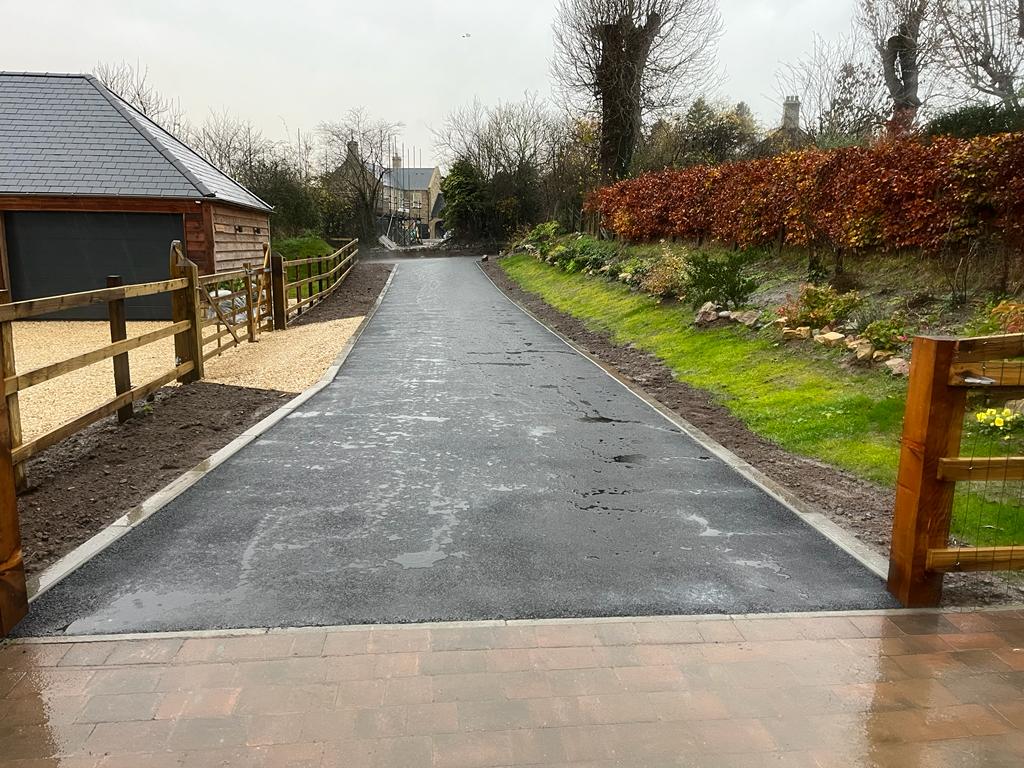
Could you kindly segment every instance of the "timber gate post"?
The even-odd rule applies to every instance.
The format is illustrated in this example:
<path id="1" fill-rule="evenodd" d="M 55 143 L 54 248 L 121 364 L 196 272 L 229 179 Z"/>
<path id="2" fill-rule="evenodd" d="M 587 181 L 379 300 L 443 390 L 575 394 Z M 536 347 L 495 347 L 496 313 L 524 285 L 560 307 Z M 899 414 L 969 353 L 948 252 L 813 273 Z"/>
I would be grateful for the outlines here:
<path id="1" fill-rule="evenodd" d="M 966 389 L 950 386 L 950 373 L 957 347 L 957 339 L 937 337 L 916 337 L 913 344 L 894 511 L 888 589 L 906 607 L 938 606 L 942 589 L 942 573 L 926 570 L 928 549 L 946 547 L 950 526 L 955 483 L 939 477 L 939 459 L 958 455 L 966 405 Z"/>
<path id="2" fill-rule="evenodd" d="M 193 362 L 193 369 L 179 378 L 179 383 L 186 384 L 202 379 L 204 374 L 202 343 L 202 332 L 203 316 L 200 308 L 198 267 L 185 257 L 181 242 L 176 240 L 171 243 L 170 256 L 170 278 L 186 278 L 189 284 L 186 288 L 172 292 L 172 318 L 175 323 L 187 319 L 192 326 L 188 330 L 175 335 L 175 353 L 179 364 L 189 361 Z"/>
<path id="3" fill-rule="evenodd" d="M 284 263 L 283 257 L 274 253 L 271 257 L 271 293 L 273 324 L 274 330 L 285 330 L 287 323 L 286 311 L 287 305 L 286 285 Z"/>
<path id="4" fill-rule="evenodd" d="M 28 614 L 28 600 L 22 552 L 16 492 L 16 475 L 12 457 L 12 432 L 7 397 L 0 397 L 0 637 L 8 635 L 17 623 Z M 7 371 L 7 338 L 5 334 L 4 343 L 0 348 L 0 370 Z M 10 334 L 9 322 L 4 322 L 5 333 Z"/>

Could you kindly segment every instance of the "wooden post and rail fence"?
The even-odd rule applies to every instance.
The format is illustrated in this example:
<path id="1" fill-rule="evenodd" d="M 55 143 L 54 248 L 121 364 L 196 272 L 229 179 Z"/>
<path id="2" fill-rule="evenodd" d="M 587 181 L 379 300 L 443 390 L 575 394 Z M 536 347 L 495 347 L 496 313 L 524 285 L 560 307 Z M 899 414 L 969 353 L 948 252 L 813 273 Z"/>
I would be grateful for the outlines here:
<path id="1" fill-rule="evenodd" d="M 969 338 L 923 337 L 914 338 L 896 493 L 888 584 L 889 591 L 906 607 L 926 607 L 940 604 L 943 573 L 954 571 L 1024 570 L 1024 541 L 1007 546 L 951 546 L 950 535 L 955 491 L 957 482 L 976 482 L 1005 485 L 1024 481 L 1024 456 L 962 456 L 961 440 L 969 393 L 977 390 L 1009 396 L 1024 389 L 1024 334 Z M 1007 513 L 1024 517 L 1018 500 L 1017 508 Z"/>
<path id="2" fill-rule="evenodd" d="M 186 258 L 179 240 L 170 244 L 169 279 L 125 286 L 120 276 L 109 276 L 105 288 L 11 303 L 9 293 L 0 289 L 0 362 L 5 397 L 0 398 L 0 637 L 7 635 L 29 610 L 17 507 L 17 492 L 27 487 L 26 460 L 102 418 L 115 414 L 122 423 L 134 416 L 134 404 L 176 380 L 184 385 L 203 378 L 206 362 L 241 343 L 258 341 L 260 331 L 285 330 L 289 318 L 323 301 L 339 287 L 357 261 L 358 243 L 355 239 L 329 255 L 288 263 L 265 246 L 263 265 L 201 276 L 196 265 Z M 25 372 L 17 372 L 13 323 L 96 304 L 107 305 L 111 343 Z M 18 393 L 108 359 L 112 360 L 114 397 L 67 422 L 27 441 L 23 440 Z M 172 319 L 166 326 L 129 338 L 125 304 L 128 299 L 169 294 Z M 144 382 L 133 382 L 128 352 L 173 337 L 175 358 L 162 373 Z M 306 274 L 289 283 L 285 278 L 290 268 L 305 269 Z M 289 303 L 289 293 L 297 295 L 295 304 Z"/>

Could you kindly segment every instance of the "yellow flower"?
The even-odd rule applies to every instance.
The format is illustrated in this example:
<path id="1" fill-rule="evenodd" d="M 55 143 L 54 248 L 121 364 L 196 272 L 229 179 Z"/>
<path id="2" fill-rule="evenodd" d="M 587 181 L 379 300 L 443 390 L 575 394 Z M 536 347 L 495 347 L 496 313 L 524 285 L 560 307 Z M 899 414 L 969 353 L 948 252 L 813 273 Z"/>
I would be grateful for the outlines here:
<path id="1" fill-rule="evenodd" d="M 981 412 L 976 413 L 976 418 L 978 422 L 984 422 L 986 417 L 985 413 Z"/>
<path id="2" fill-rule="evenodd" d="M 1013 412 L 1008 408 L 1004 408 L 1003 413 L 1002 411 L 1002 416 L 1006 418 L 1010 418 L 1013 414 Z"/>
<path id="3" fill-rule="evenodd" d="M 997 417 L 993 422 L 996 427 L 1001 428 L 1004 426 L 1005 422 L 1003 418 L 999 417 Z"/>
<path id="4" fill-rule="evenodd" d="M 996 414 L 996 410 L 993 408 L 989 408 L 986 412 L 987 414 L 994 415 Z"/>

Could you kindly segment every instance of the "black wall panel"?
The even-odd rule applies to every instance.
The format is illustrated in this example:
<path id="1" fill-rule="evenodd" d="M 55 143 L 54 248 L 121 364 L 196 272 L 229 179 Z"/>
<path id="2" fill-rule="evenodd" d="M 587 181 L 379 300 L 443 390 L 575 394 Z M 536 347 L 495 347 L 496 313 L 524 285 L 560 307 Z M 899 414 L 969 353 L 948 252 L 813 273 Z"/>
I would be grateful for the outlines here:
<path id="1" fill-rule="evenodd" d="M 105 287 L 107 275 L 120 275 L 126 284 L 167 279 L 170 242 L 183 239 L 183 221 L 179 214 L 69 212 L 6 212 L 5 219 L 13 301 Z M 127 300 L 127 317 L 133 320 L 170 318 L 170 296 L 164 294 Z M 106 305 L 95 305 L 54 314 L 54 319 L 106 319 Z"/>

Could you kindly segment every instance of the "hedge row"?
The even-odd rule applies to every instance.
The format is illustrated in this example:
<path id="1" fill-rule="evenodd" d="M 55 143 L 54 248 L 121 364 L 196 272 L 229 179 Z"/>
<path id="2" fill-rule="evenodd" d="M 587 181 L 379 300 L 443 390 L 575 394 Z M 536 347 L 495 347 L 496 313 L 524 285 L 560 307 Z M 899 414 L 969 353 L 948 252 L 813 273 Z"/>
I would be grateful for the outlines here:
<path id="1" fill-rule="evenodd" d="M 650 173 L 602 188 L 591 197 L 588 206 L 601 214 L 604 226 L 624 238 L 638 242 L 670 237 L 701 241 L 710 239 L 747 248 L 777 243 L 844 250 L 863 248 L 918 248 L 932 253 L 946 246 L 993 233 L 1016 246 L 1024 242 L 1024 132 L 966 139 L 946 138 L 888 141 L 867 148 L 855 147 L 827 151 L 810 149 L 757 160 Z"/>

